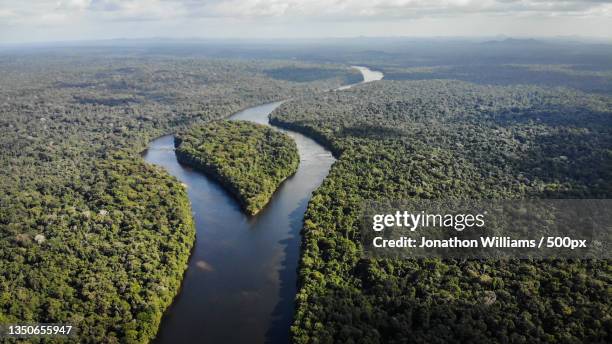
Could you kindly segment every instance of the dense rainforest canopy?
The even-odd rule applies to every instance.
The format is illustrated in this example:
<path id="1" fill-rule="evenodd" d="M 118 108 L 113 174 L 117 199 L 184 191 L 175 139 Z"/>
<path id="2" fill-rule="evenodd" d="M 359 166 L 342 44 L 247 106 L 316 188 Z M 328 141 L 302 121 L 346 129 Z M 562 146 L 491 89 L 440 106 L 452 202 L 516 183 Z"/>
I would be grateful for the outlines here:
<path id="1" fill-rule="evenodd" d="M 292 338 L 296 343 L 438 343 L 459 342 L 482 343 L 578 342 L 601 343 L 609 341 L 612 325 L 610 291 L 612 271 L 608 260 L 476 260 L 364 258 L 360 241 L 361 210 L 364 201 L 386 199 L 539 198 L 609 198 L 612 194 L 612 98 L 568 89 L 550 89 L 533 86 L 485 86 L 454 80 L 423 80 L 419 81 L 383 81 L 286 102 L 272 114 L 271 122 L 313 136 L 332 149 L 339 158 L 321 187 L 314 193 L 305 216 L 299 274 L 300 282 Z"/>
<path id="2" fill-rule="evenodd" d="M 0 56 L 0 237 L 0 323 L 71 323 L 79 331 L 70 341 L 82 343 L 145 343 L 155 336 L 161 316 L 177 292 L 194 239 L 191 211 L 186 192 L 177 180 L 158 168 L 145 164 L 139 155 L 150 139 L 161 134 L 174 132 L 192 124 L 223 118 L 244 107 L 335 87 L 353 80 L 358 74 L 346 67 L 313 65 L 294 62 L 256 62 L 149 56 L 129 57 L 113 51 L 105 51 L 99 54 L 32 54 Z M 298 83 L 267 77 L 265 71 L 280 68 L 317 68 L 337 70 L 332 78 Z"/>
<path id="3" fill-rule="evenodd" d="M 80 329 L 73 342 L 146 342 L 155 335 L 161 314 L 177 291 L 194 236 L 188 201 L 182 186 L 160 169 L 146 165 L 138 155 L 150 138 L 225 117 L 243 107 L 280 99 L 302 97 L 284 105 L 272 118 L 276 123 L 305 132 L 331 148 L 339 159 L 310 203 L 304 225 L 299 290 L 292 337 L 296 343 L 367 342 L 380 343 L 407 342 L 609 342 L 612 325 L 610 305 L 611 268 L 608 261 L 545 260 L 497 261 L 420 259 L 416 260 L 363 259 L 359 242 L 359 210 L 364 199 L 420 197 L 424 198 L 611 197 L 610 95 L 612 91 L 611 45 L 507 39 L 488 42 L 462 42 L 443 39 L 363 38 L 354 40 L 242 48 L 225 44 L 157 44 L 113 49 L 98 47 L 18 51 L 3 47 L 0 56 L 0 289 L 0 323 L 29 322 L 70 322 Z M 313 97 L 313 93 L 358 81 L 360 74 L 329 62 L 364 65 L 383 71 L 388 81 Z"/>
<path id="4" fill-rule="evenodd" d="M 211 176 L 222 184 L 237 198 L 244 209 L 248 214 L 253 215 L 260 211 L 268 202 L 274 192 L 285 179 L 296 172 L 299 164 L 299 156 L 295 142 L 288 135 L 267 126 L 244 121 L 215 121 L 210 123 L 191 127 L 175 137 L 176 153 L 179 161 L 195 167 Z"/>

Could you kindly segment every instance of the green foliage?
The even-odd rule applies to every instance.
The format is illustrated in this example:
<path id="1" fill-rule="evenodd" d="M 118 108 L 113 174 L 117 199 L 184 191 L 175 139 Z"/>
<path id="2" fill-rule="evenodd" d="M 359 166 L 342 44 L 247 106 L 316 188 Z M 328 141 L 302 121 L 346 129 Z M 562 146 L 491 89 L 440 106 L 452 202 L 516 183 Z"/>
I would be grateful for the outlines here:
<path id="1" fill-rule="evenodd" d="M 204 125 L 194 126 L 176 136 L 175 143 L 177 147 L 176 153 L 179 161 L 196 167 L 217 180 L 227 188 L 238 200 L 248 214 L 253 215 L 260 211 L 268 202 L 274 192 L 285 179 L 296 172 L 299 164 L 299 156 L 296 145 L 292 138 L 285 134 L 263 125 L 242 121 L 216 121 Z"/>
<path id="2" fill-rule="evenodd" d="M 79 171 L 79 176 L 49 176 L 34 189 L 11 190 L 11 203 L 3 201 L 0 258 L 0 289 L 3 296 L 0 300 L 0 312 L 4 322 L 46 322 L 69 323 L 78 328 L 80 342 L 98 342 L 102 337 L 109 341 L 146 342 L 155 335 L 163 311 L 171 302 L 180 285 L 180 277 L 186 265 L 195 235 L 188 198 L 181 184 L 160 170 L 146 165 L 140 160 L 135 161 L 129 153 L 117 152 L 106 158 L 89 162 L 87 170 Z M 135 331 L 132 339 L 128 340 L 129 329 Z"/>
<path id="3" fill-rule="evenodd" d="M 263 63 L 151 57 L 134 58 L 105 54 L 104 59 L 91 55 L 52 56 L 48 55 L 0 56 L 0 289 L 0 323 L 71 323 L 78 327 L 78 335 L 69 341 L 84 343 L 145 343 L 155 336 L 162 314 L 178 291 L 195 233 L 187 194 L 178 181 L 160 169 L 145 164 L 139 154 L 151 138 L 187 127 L 192 124 L 223 118 L 244 107 L 338 86 L 341 80 L 332 79 L 300 84 L 269 79 L 262 70 L 285 66 L 283 62 Z"/>
<path id="4" fill-rule="evenodd" d="M 529 197 L 556 198 L 609 198 L 612 192 L 612 102 L 609 98 L 561 89 L 547 89 L 531 86 L 495 87 L 445 80 L 380 82 L 287 102 L 271 115 L 273 123 L 307 133 L 332 149 L 339 159 L 322 185 L 311 198 L 305 217 L 299 273 L 300 285 L 292 334 L 295 343 L 432 343 L 464 342 L 485 343 L 525 342 L 607 342 L 612 324 L 609 289 L 612 273 L 608 260 L 508 260 L 496 261 L 423 259 L 404 260 L 363 258 L 360 242 L 361 210 L 364 200 L 424 198 L 494 198 L 503 199 Z"/>

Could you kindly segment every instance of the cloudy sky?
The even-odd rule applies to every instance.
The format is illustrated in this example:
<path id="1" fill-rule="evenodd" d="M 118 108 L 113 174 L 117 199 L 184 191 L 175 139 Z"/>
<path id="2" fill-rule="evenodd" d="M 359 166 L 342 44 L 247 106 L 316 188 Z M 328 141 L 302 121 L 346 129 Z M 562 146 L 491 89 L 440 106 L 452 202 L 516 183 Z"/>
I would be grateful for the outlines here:
<path id="1" fill-rule="evenodd" d="M 184 38 L 289 38 L 377 36 L 487 36 L 504 35 L 520 37 L 535 36 L 579 36 L 612 38 L 612 0 L 368 0 L 110 0 L 0 0 L 0 43 L 7 43 L 157 37 Z"/>

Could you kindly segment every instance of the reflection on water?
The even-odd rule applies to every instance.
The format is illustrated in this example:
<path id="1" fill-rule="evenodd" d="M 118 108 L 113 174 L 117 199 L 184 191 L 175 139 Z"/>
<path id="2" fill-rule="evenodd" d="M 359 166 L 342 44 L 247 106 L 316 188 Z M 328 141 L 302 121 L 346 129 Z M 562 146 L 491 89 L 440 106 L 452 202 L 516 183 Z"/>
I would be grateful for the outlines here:
<path id="1" fill-rule="evenodd" d="M 366 83 L 374 81 L 382 80 L 384 76 L 382 72 L 370 70 L 369 68 L 360 66 L 352 66 L 352 68 L 354 68 L 360 71 L 363 77 L 363 81 L 360 83 Z M 351 84 L 353 85 L 348 85 L 342 86 L 336 89 L 340 91 L 348 89 L 356 85 L 357 84 Z"/>

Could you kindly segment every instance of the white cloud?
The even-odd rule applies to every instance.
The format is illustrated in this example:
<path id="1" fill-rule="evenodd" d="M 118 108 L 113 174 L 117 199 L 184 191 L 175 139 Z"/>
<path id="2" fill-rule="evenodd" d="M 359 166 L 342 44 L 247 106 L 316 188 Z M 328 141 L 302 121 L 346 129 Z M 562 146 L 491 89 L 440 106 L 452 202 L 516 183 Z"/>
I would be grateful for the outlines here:
<path id="1" fill-rule="evenodd" d="M 207 2 L 206 9 L 213 15 L 244 17 L 277 16 L 295 16 L 318 17 L 322 16 L 351 17 L 402 17 L 445 16 L 460 15 L 468 13 L 488 13 L 512 15 L 518 13 L 545 14 L 582 14 L 597 15 L 599 9 L 604 14 L 606 9 L 610 7 L 611 1 L 591 0 L 584 1 L 576 0 L 547 1 L 539 0 L 442 0 L 436 1 L 424 0 L 285 0 L 232 0 L 224 1 Z M 197 8 L 193 1 L 183 1 L 185 5 Z"/>
<path id="2" fill-rule="evenodd" d="M 181 34 L 189 33 L 196 37 L 207 23 L 216 23 L 219 33 L 233 30 L 229 26 L 237 22 L 248 23 L 247 28 L 263 27 L 262 32 L 279 31 L 278 23 L 284 23 L 288 35 L 294 23 L 301 22 L 304 27 L 316 30 L 323 23 L 342 32 L 341 26 L 359 22 L 364 23 L 379 22 L 381 26 L 385 24 L 414 22 L 418 20 L 438 23 L 445 20 L 449 23 L 464 22 L 466 27 L 476 26 L 487 21 L 489 30 L 492 17 L 505 17 L 517 21 L 522 18 L 529 18 L 534 24 L 542 18 L 590 18 L 599 23 L 604 23 L 603 27 L 596 30 L 598 35 L 612 36 L 612 0 L 380 0 L 130 0 L 0 0 L 0 40 L 15 32 L 22 36 L 41 27 L 57 29 L 58 36 L 67 32 L 75 35 L 87 28 L 98 37 L 112 34 L 127 37 L 134 35 L 173 35 L 173 28 L 181 28 Z M 574 28 L 577 34 L 588 33 L 583 25 Z M 446 30 L 449 35 L 461 33 L 450 25 Z M 485 18 L 479 21 L 471 22 L 472 18 Z M 541 32 L 550 32 L 552 28 L 546 28 Z M 356 31 L 355 35 L 365 34 Z M 328 35 L 334 35 L 333 29 Z M 12 31 L 5 29 L 12 26 Z"/>
<path id="3" fill-rule="evenodd" d="M 183 0 L 74 0 L 44 1 L 40 0 L 28 1 L 27 5 L 21 0 L 0 0 L 0 10 L 7 11 L 12 10 L 23 16 L 32 16 L 41 15 L 37 11 L 73 12 L 78 11 L 103 15 L 105 19 L 121 18 L 143 19 L 138 17 L 169 18 L 191 17 L 195 16 L 210 17 L 277 17 L 284 16 L 314 18 L 329 16 L 349 18 L 378 17 L 400 17 L 445 16 L 462 15 L 467 13 L 520 14 L 595 15 L 609 15 L 612 1 L 604 0 L 560 0 L 556 1 L 536 0 L 356 0 Z M 31 7 L 31 11 L 23 10 L 27 7 Z"/>
<path id="4" fill-rule="evenodd" d="M 92 1 L 93 0 L 62 0 L 57 2 L 57 8 L 59 9 L 76 10 L 81 10 L 85 9 L 89 7 Z"/>
<path id="5" fill-rule="evenodd" d="M 0 20 L 8 20 L 12 18 L 16 17 L 16 15 L 12 10 L 8 9 L 0 9 Z"/>

